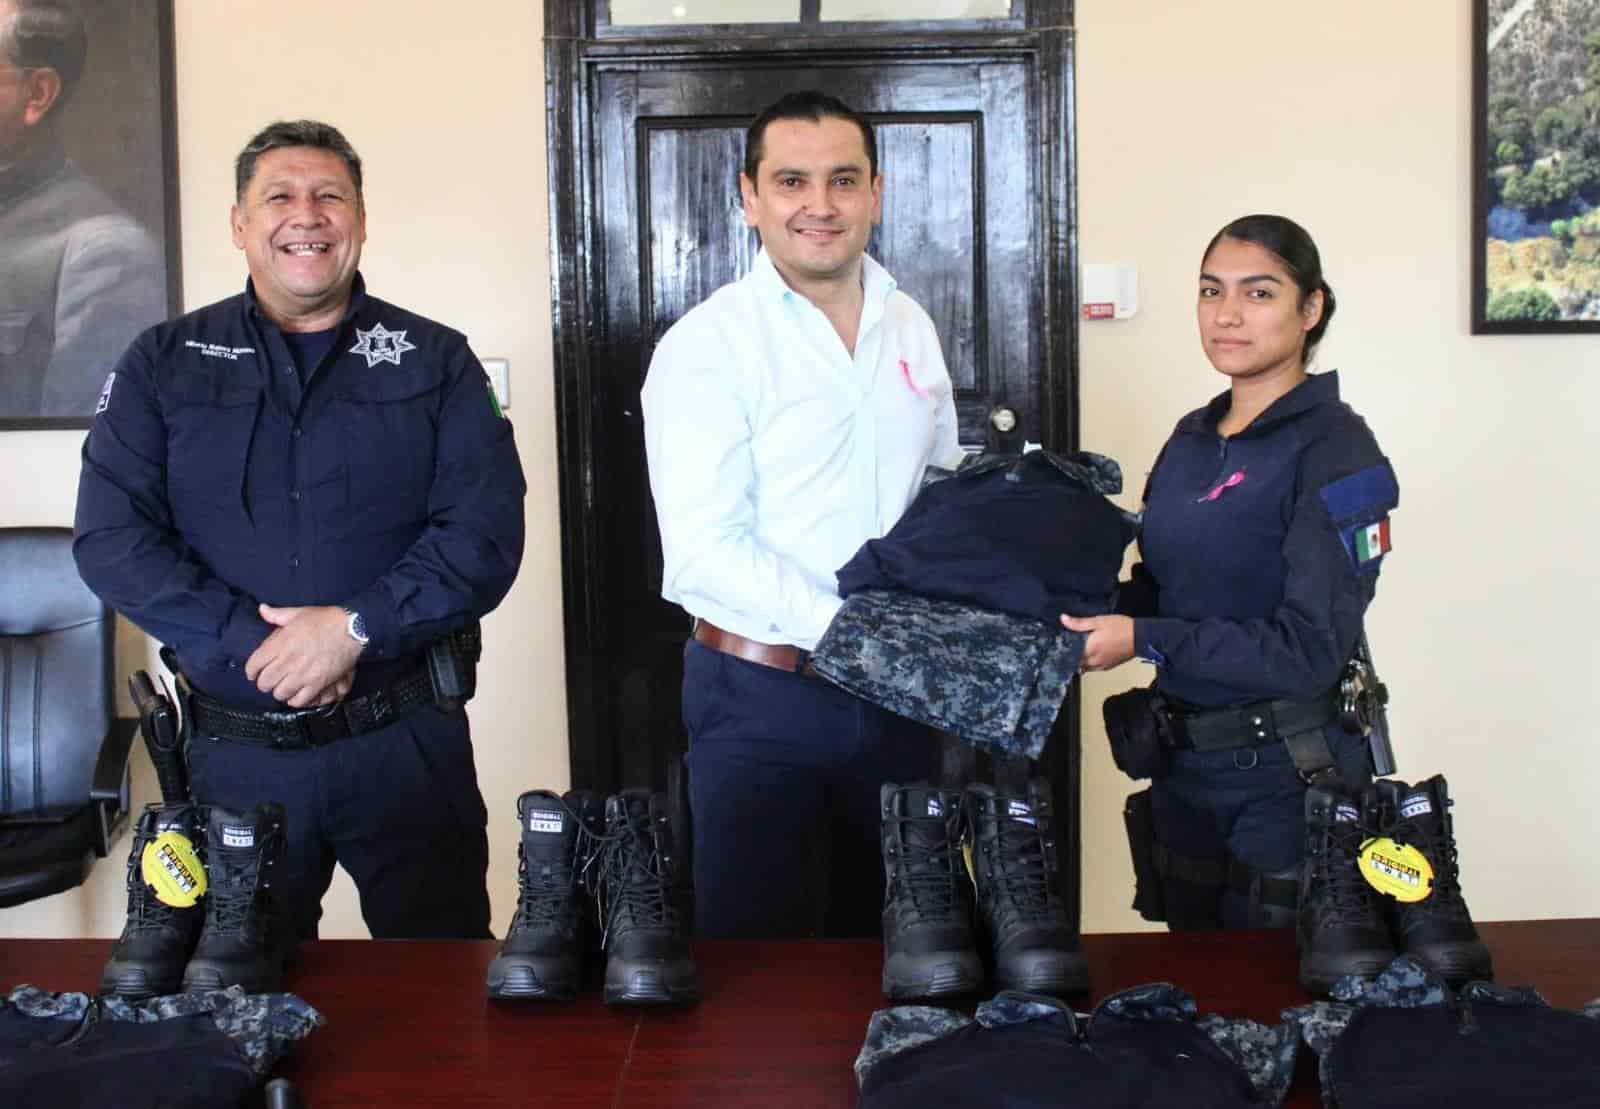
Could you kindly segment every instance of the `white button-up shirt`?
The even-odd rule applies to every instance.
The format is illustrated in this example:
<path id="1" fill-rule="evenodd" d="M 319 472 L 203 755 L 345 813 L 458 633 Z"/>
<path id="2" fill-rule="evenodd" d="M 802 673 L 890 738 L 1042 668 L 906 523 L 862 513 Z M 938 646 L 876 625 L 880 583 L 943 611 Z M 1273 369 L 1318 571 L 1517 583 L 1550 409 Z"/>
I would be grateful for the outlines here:
<path id="1" fill-rule="evenodd" d="M 911 502 L 927 464 L 954 467 L 962 458 L 950 380 L 932 321 L 874 260 L 863 258 L 864 303 L 853 357 L 821 310 L 787 286 L 763 250 L 747 276 L 720 289 L 674 324 L 655 349 L 642 394 L 648 469 L 665 554 L 662 596 L 723 629 L 762 642 L 812 648 L 841 604 L 834 574 L 866 540 L 885 535 Z"/>

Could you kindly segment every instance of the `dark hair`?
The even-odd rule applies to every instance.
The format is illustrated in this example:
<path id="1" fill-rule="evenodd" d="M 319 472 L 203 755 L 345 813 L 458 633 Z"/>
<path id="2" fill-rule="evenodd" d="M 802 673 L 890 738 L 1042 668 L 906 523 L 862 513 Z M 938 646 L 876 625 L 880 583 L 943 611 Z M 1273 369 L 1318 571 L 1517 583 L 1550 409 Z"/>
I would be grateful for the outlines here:
<path id="1" fill-rule="evenodd" d="M 15 15 L 0 30 L 0 43 L 12 64 L 20 69 L 53 69 L 63 82 L 58 104 L 65 103 L 77 86 L 84 68 L 87 51 L 87 38 L 83 21 L 75 6 L 68 0 L 15 0 Z"/>
<path id="2" fill-rule="evenodd" d="M 873 129 L 865 118 L 836 97 L 813 89 L 789 93 L 764 109 L 749 126 L 746 137 L 744 171 L 754 187 L 757 183 L 758 166 L 764 153 L 764 135 L 768 124 L 780 120 L 806 120 L 819 123 L 825 118 L 839 118 L 855 124 L 861 130 L 869 165 L 869 177 L 876 178 L 878 172 L 877 146 Z"/>
<path id="3" fill-rule="evenodd" d="M 1335 294 L 1323 275 L 1319 251 L 1304 227 L 1285 217 L 1268 214 L 1253 214 L 1233 220 L 1219 231 L 1208 244 L 1202 256 L 1202 265 L 1220 240 L 1227 238 L 1260 246 L 1274 255 L 1284 266 L 1297 286 L 1301 306 L 1311 293 L 1321 291 L 1323 298 L 1322 314 L 1316 325 L 1306 333 L 1302 356 L 1308 361 L 1329 325 L 1336 309 Z"/>
<path id="4" fill-rule="evenodd" d="M 354 149 L 338 129 L 328 124 L 312 120 L 277 121 L 258 132 L 246 145 L 236 159 L 236 199 L 242 201 L 255 172 L 256 162 L 261 155 L 276 149 L 295 147 L 307 147 L 333 152 L 345 162 L 359 198 L 362 194 L 362 178 L 361 161 Z"/>

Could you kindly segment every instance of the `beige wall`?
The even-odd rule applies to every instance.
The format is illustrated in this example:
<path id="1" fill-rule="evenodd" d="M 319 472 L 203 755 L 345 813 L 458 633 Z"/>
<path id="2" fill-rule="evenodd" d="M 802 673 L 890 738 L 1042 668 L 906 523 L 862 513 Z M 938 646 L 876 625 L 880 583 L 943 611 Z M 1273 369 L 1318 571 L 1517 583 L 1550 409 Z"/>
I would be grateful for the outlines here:
<path id="1" fill-rule="evenodd" d="M 1144 304 L 1134 320 L 1083 328 L 1083 443 L 1123 459 L 1133 493 L 1173 421 L 1221 387 L 1197 348 L 1191 302 L 1199 251 L 1218 225 L 1249 210 L 1286 211 L 1316 234 L 1342 306 L 1322 353 L 1393 459 L 1404 489 L 1395 544 L 1371 621 L 1375 650 L 1396 698 L 1393 716 L 1404 776 L 1447 772 L 1455 792 L 1466 889 L 1480 918 L 1600 914 L 1600 875 L 1588 802 L 1600 784 L 1595 628 L 1600 622 L 1589 516 L 1600 495 L 1587 439 L 1600 398 L 1600 339 L 1468 336 L 1468 6 L 1459 0 L 1278 5 L 1079 0 L 1078 94 L 1083 258 L 1139 264 Z M 338 121 L 367 158 L 370 240 L 364 269 L 376 292 L 465 329 L 479 354 L 511 358 L 516 429 L 529 481 L 529 552 L 515 590 L 489 623 L 483 691 L 473 710 L 481 778 L 494 823 L 491 881 L 497 931 L 509 920 L 516 882 L 510 806 L 521 787 L 566 784 L 544 156 L 541 12 L 525 0 L 477 0 L 465 25 L 421 0 L 232 0 L 226 5 L 180 0 L 177 30 L 186 304 L 199 305 L 237 290 L 244 271 L 225 234 L 230 156 L 259 122 L 307 113 Z M 1145 677 L 1139 666 L 1089 680 L 1086 700 L 1085 929 L 1134 928 L 1119 806 L 1130 785 L 1109 766 L 1098 721 L 1100 698 Z M 0 523 L 70 523 L 78 434 L 8 434 L 0 436 Z M 122 865 L 102 862 L 87 889 L 0 914 L 0 934 L 111 935 L 120 927 Z M 329 900 L 325 935 L 364 935 L 348 884 L 341 878 Z M 124 663 L 142 662 L 142 642 L 127 636 Z M 141 761 L 140 796 L 154 792 Z"/>

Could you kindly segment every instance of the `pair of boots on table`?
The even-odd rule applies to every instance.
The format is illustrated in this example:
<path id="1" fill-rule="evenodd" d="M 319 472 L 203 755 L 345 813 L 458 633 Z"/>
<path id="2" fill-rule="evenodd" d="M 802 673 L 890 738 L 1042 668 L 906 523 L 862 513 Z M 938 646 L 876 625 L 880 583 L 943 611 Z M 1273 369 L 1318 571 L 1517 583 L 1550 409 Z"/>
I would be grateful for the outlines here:
<path id="1" fill-rule="evenodd" d="M 686 860 L 679 855 L 673 809 L 665 795 L 635 788 L 606 798 L 584 789 L 560 795 L 540 789 L 519 796 L 519 903 L 507 937 L 487 973 L 487 995 L 503 999 L 571 1000 L 580 988 L 584 955 L 597 947 L 605 953 L 604 1002 L 616 1005 L 684 1004 L 699 1000 L 698 976 L 691 952 Z"/>
<path id="2" fill-rule="evenodd" d="M 926 786 L 882 786 L 882 848 L 886 872 L 884 993 L 892 999 L 936 998 L 977 993 L 986 981 L 975 935 L 986 932 L 996 987 L 1040 993 L 1078 993 L 1088 989 L 1088 974 L 1057 886 L 1053 811 L 1048 784 L 1036 779 L 1010 794 L 981 784 L 960 790 Z M 493 998 L 569 1000 L 579 991 L 584 953 L 593 949 L 595 931 L 607 959 L 603 997 L 608 1004 L 686 1003 L 698 1000 L 698 979 L 690 948 L 685 859 L 679 857 L 672 809 L 664 795 L 634 789 L 603 799 L 590 791 L 553 792 L 534 789 L 519 797 L 519 904 L 505 942 L 488 969 L 487 991 Z"/>
<path id="3" fill-rule="evenodd" d="M 222 989 L 237 984 L 252 994 L 280 990 L 283 970 L 293 949 L 292 927 L 275 883 L 285 847 L 282 806 L 270 802 L 245 812 L 185 802 L 147 805 L 137 820 L 127 868 L 128 920 L 102 975 L 100 993 L 137 1000 L 185 991 Z"/>
<path id="4" fill-rule="evenodd" d="M 962 788 L 885 784 L 880 788 L 881 846 L 886 878 L 883 936 L 886 952 L 881 985 L 886 998 L 897 1001 L 946 998 L 978 993 L 986 986 L 986 961 L 996 989 L 1053 995 L 1085 993 L 1090 984 L 1075 925 L 1069 920 L 1058 885 L 1054 811 L 1049 783 L 1036 778 L 1009 787 L 969 784 Z"/>
<path id="5" fill-rule="evenodd" d="M 1358 792 L 1332 787 L 1312 787 L 1306 796 L 1307 857 L 1302 879 L 1298 920 L 1301 986 L 1313 993 L 1326 994 L 1343 975 L 1375 978 L 1399 953 L 1410 957 L 1454 987 L 1471 980 L 1492 980 L 1492 958 L 1477 933 L 1461 891 L 1448 785 L 1441 775 L 1411 785 L 1397 780 L 1378 779 Z M 1406 901 L 1380 892 L 1362 875 L 1361 855 L 1370 844 L 1379 853 L 1369 866 L 1418 899 Z M 1420 852 L 1425 865 L 1404 851 L 1408 847 Z"/>

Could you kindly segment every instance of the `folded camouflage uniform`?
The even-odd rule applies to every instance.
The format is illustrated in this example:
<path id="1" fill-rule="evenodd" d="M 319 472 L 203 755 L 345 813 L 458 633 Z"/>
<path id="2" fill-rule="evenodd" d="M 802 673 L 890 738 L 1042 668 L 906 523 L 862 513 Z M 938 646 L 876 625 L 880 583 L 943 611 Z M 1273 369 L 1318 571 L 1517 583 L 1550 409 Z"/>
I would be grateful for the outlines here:
<path id="1" fill-rule="evenodd" d="M 1473 981 L 1454 992 L 1418 963 L 1402 955 L 1374 980 L 1344 977 L 1333 985 L 1332 999 L 1284 1011 L 1318 1057 L 1324 1104 L 1331 1109 L 1414 1109 L 1419 1105 L 1514 1105 L 1522 1109 L 1551 1109 L 1600 1105 L 1600 998 L 1577 1013 L 1554 1009 L 1534 990 Z"/>
<path id="2" fill-rule="evenodd" d="M 1082 655 L 1084 635 L 1033 620 L 912 594 L 870 590 L 848 597 L 811 654 L 812 665 L 819 674 L 855 695 L 898 714 L 946 731 L 981 749 L 1036 759 L 1042 752 Z"/>
<path id="3" fill-rule="evenodd" d="M 1082 1017 L 1053 998 L 1005 992 L 978 1008 L 975 1020 L 950 1010 L 924 1006 L 899 1007 L 875 1013 L 855 1067 L 862 1109 L 989 1109 L 994 1105 L 1139 1109 L 1180 1105 L 1196 1108 L 1281 1105 L 1293 1073 L 1298 1038 L 1289 1024 L 1270 1027 L 1254 1021 L 1197 1016 L 1193 998 L 1169 984 L 1154 984 L 1124 991 L 1104 1000 L 1090 1017 Z"/>
<path id="4" fill-rule="evenodd" d="M 40 1109 L 89 1105 L 115 1106 L 119 1109 L 207 1109 L 235 1105 L 260 1084 L 283 1054 L 325 1021 L 317 1011 L 293 993 L 247 994 L 240 988 L 180 994 L 133 1002 L 111 996 L 97 999 L 81 993 L 51 993 L 20 985 L 0 1005 L 0 1103 Z"/>

